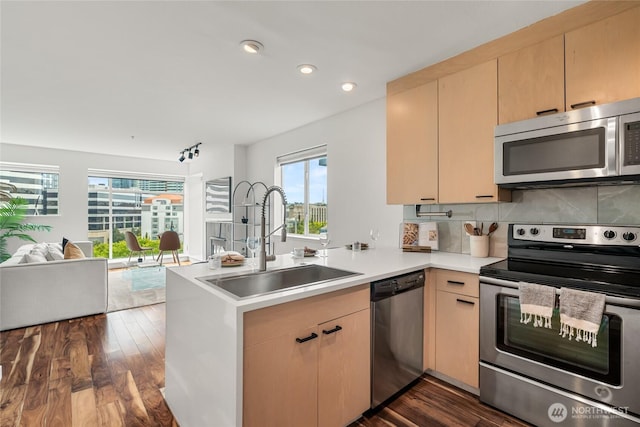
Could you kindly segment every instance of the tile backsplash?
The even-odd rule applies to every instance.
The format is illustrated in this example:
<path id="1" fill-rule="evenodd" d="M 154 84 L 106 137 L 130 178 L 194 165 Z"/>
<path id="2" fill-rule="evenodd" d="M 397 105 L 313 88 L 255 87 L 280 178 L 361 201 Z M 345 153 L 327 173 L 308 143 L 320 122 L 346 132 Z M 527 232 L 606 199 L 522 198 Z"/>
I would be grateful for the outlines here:
<path id="1" fill-rule="evenodd" d="M 464 230 L 464 221 L 476 221 L 478 225 L 483 222 L 485 231 L 492 222 L 497 222 L 500 228 L 491 236 L 490 256 L 504 257 L 507 253 L 507 231 L 509 223 L 518 222 L 543 223 L 640 225 L 640 185 L 613 185 L 609 186 L 519 190 L 513 190 L 511 203 L 431 205 L 421 205 L 421 212 L 440 212 L 452 210 L 452 218 L 440 217 L 416 217 L 415 205 L 404 205 L 403 219 L 413 221 L 437 221 L 439 234 L 439 250 L 444 252 L 469 253 L 469 239 Z"/>

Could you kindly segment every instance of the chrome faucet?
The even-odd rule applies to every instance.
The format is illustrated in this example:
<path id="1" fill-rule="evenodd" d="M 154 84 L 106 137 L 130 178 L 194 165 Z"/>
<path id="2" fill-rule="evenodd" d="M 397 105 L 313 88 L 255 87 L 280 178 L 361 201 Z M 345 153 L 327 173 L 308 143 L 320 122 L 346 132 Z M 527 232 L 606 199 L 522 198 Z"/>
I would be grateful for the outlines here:
<path id="1" fill-rule="evenodd" d="M 266 271 L 266 238 L 270 236 L 278 230 L 282 229 L 281 236 L 281 241 L 286 242 L 287 235 L 286 224 L 286 210 L 287 202 L 284 190 L 278 186 L 271 186 L 266 191 L 262 201 L 261 222 L 261 232 L 260 239 L 261 243 L 260 256 L 260 271 Z M 266 234 L 266 205 L 269 195 L 273 192 L 277 192 L 281 195 L 283 206 L 283 223 L 268 234 Z"/>

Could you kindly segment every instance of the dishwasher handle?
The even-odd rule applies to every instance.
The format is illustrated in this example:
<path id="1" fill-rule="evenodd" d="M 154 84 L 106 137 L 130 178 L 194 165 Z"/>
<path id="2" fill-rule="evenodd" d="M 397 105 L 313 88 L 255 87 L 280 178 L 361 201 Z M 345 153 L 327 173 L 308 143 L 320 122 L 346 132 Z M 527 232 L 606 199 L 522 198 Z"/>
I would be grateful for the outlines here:
<path id="1" fill-rule="evenodd" d="M 424 287 L 425 277 L 423 270 L 418 272 L 410 273 L 400 276 L 390 278 L 371 283 L 371 301 L 373 302 L 387 298 L 419 288 Z"/>

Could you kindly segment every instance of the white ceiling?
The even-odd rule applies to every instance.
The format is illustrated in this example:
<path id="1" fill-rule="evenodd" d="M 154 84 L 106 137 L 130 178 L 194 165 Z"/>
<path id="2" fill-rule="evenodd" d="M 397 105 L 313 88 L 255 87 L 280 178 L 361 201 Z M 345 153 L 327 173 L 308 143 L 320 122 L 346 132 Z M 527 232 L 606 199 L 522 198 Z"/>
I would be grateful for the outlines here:
<path id="1" fill-rule="evenodd" d="M 250 144 L 385 96 L 386 82 L 452 56 L 574 6 L 583 1 L 50 1 L 1 1 L 1 142 L 170 160 L 177 159 L 180 150 L 200 141 L 204 151 L 208 143 Z M 265 46 L 262 56 L 243 54 L 238 44 L 245 39 L 260 40 Z M 295 70 L 300 63 L 311 63 L 319 67 L 316 74 L 304 77 Z M 353 93 L 342 93 L 339 85 L 345 81 L 354 81 L 359 85 Z"/>

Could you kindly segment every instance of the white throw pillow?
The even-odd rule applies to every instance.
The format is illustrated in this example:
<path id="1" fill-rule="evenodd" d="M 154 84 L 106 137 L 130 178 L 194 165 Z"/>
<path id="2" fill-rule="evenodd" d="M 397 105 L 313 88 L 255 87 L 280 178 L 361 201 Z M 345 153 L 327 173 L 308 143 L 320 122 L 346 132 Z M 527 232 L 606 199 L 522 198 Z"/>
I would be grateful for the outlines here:
<path id="1" fill-rule="evenodd" d="M 49 251 L 49 249 L 47 243 L 38 243 L 33 246 L 33 247 L 30 252 L 32 254 L 37 253 L 41 255 L 46 258 L 46 256 Z"/>
<path id="2" fill-rule="evenodd" d="M 61 248 L 61 245 L 56 243 L 51 243 L 49 244 L 48 245 L 48 252 L 46 256 L 46 258 L 50 261 L 64 260 L 64 255 Z"/>
<path id="3" fill-rule="evenodd" d="M 47 261 L 46 257 L 39 252 L 35 251 L 37 252 L 32 252 L 28 254 L 25 254 L 24 257 L 25 263 L 34 263 L 47 262 Z"/>
<path id="4" fill-rule="evenodd" d="M 27 244 L 20 246 L 13 256 L 21 256 L 28 253 L 33 249 L 34 245 L 35 244 Z"/>

